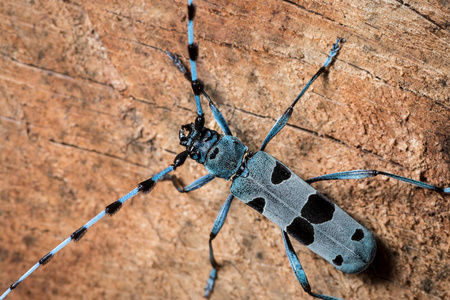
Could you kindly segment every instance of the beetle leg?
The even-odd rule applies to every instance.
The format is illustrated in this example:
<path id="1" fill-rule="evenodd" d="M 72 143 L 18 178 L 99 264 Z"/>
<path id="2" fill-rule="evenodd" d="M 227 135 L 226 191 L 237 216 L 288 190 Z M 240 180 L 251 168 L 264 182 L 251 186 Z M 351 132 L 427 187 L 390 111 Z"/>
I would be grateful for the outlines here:
<path id="1" fill-rule="evenodd" d="M 282 234 L 284 243 L 289 261 L 296 277 L 299 282 L 304 290 L 310 295 L 317 298 L 328 300 L 340 300 L 340 298 L 319 294 L 314 293 L 311 291 L 311 287 L 307 279 L 306 274 L 303 269 L 299 260 L 291 243 L 287 233 L 282 229 Z"/>
<path id="2" fill-rule="evenodd" d="M 193 191 L 202 187 L 214 179 L 215 177 L 214 175 L 208 174 L 197 179 L 193 182 L 187 186 L 183 187 L 181 182 L 177 176 L 171 174 L 167 174 L 160 180 L 171 180 L 175 188 L 181 193 L 187 193 Z"/>
<path id="3" fill-rule="evenodd" d="M 210 234 L 209 245 L 209 250 L 210 262 L 212 266 L 212 269 L 208 278 L 204 296 L 205 298 L 209 298 L 213 290 L 215 281 L 217 277 L 217 272 L 220 266 L 215 260 L 213 252 L 212 241 L 217 235 L 221 229 L 225 221 L 234 196 L 230 194 L 223 205 L 215 221 L 212 229 Z"/>
<path id="4" fill-rule="evenodd" d="M 446 193 L 450 193 L 450 187 L 444 188 L 437 187 L 423 182 L 393 174 L 381 171 L 373 170 L 351 170 L 353 171 L 348 171 L 329 174 L 316 177 L 305 180 L 308 184 L 319 181 L 330 180 L 356 179 L 360 179 L 374 177 L 378 175 L 382 175 L 417 186 L 421 188 L 429 189 L 434 191 Z"/>
<path id="5" fill-rule="evenodd" d="M 340 48 L 339 44 L 345 42 L 345 39 L 338 38 L 336 42 L 334 43 L 326 60 L 324 64 L 316 73 L 310 80 L 302 90 L 293 102 L 276 122 L 268 134 L 260 147 L 260 151 L 264 151 L 264 150 L 267 145 L 278 133 L 287 123 L 289 119 L 292 114 L 294 107 L 300 99 L 308 89 L 313 82 L 323 73 L 333 60 L 337 54 Z"/>

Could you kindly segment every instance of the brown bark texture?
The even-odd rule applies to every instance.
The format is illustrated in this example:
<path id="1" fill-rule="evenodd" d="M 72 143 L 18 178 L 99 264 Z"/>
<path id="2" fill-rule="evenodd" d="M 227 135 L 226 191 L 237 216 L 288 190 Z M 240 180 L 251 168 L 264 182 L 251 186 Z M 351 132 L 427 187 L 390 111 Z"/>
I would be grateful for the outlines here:
<path id="1" fill-rule="evenodd" d="M 1 134 L 0 217 L 0 285 L 2 292 L 45 254 L 110 203 L 136 187 L 138 183 L 171 164 L 175 155 L 183 150 L 177 136 L 181 125 L 195 121 L 196 112 L 191 86 L 166 56 L 165 51 L 176 53 L 187 63 L 187 2 L 177 0 L 96 1 L 4 0 L 0 1 L 0 130 Z M 337 36 L 347 39 L 333 66 L 316 81 L 297 106 L 287 126 L 265 150 L 282 161 L 302 178 L 355 169 L 377 169 L 413 178 L 442 187 L 450 186 L 450 7 L 448 1 L 385 0 L 294 1 L 196 1 L 195 34 L 200 47 L 197 72 L 228 121 L 233 133 L 255 152 L 274 123 L 324 61 Z M 169 182 L 160 182 L 149 195 L 138 195 L 113 217 L 101 220 L 77 243 L 71 244 L 17 287 L 7 299 L 201 299 L 210 268 L 208 257 L 208 236 L 219 209 L 229 193 L 230 183 L 218 178 L 200 190 L 180 195 Z M 298 243 L 293 242 L 315 292 L 351 299 L 446 299 L 450 298 L 449 219 L 449 196 L 385 178 L 317 183 L 313 185 L 374 233 L 378 243 L 378 256 L 366 272 L 354 275 L 345 275 Z M 237 199 L 222 230 L 214 242 L 216 257 L 222 266 L 212 299 L 310 299 L 297 282 L 286 257 L 279 228 Z M 207 173 L 204 167 L 189 160 L 175 172 L 186 184 Z M 207 105 L 203 101 L 207 126 L 218 130 Z"/>

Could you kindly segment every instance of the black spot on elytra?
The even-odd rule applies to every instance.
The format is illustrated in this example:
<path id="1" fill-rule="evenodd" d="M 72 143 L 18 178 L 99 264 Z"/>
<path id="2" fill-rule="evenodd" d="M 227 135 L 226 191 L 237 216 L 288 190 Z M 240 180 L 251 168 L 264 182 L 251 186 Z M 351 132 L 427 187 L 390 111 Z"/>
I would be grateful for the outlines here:
<path id="1" fill-rule="evenodd" d="M 314 241 L 314 229 L 312 225 L 307 221 L 304 219 L 300 217 L 296 217 L 292 222 L 291 224 L 287 226 L 286 230 L 288 234 L 295 238 L 298 241 L 303 244 L 307 246 L 313 243 Z"/>
<path id="2" fill-rule="evenodd" d="M 314 224 L 320 224 L 331 220 L 333 216 L 335 209 L 335 205 L 329 200 L 322 195 L 318 193 L 312 194 L 308 197 L 308 200 L 304 206 L 301 211 L 301 216 L 308 220 L 310 222 Z"/>
<path id="3" fill-rule="evenodd" d="M 291 173 L 289 169 L 288 169 L 283 165 L 277 161 L 274 170 L 273 170 L 271 179 L 272 183 L 276 185 L 290 178 L 291 177 Z"/>
<path id="4" fill-rule="evenodd" d="M 262 214 L 265 206 L 265 199 L 260 197 L 258 197 L 247 203 L 245 203 L 257 211 Z"/>
<path id="5" fill-rule="evenodd" d="M 363 239 L 364 237 L 364 233 L 362 229 L 356 229 L 354 233 L 351 238 L 351 239 L 355 241 L 359 241 Z"/>
<path id="6" fill-rule="evenodd" d="M 215 148 L 213 152 L 209 157 L 211 159 L 215 159 L 217 154 L 219 153 L 219 148 Z"/>
<path id="7" fill-rule="evenodd" d="M 342 265 L 343 261 L 343 259 L 341 255 L 337 255 L 332 261 L 335 265 L 340 266 Z"/>

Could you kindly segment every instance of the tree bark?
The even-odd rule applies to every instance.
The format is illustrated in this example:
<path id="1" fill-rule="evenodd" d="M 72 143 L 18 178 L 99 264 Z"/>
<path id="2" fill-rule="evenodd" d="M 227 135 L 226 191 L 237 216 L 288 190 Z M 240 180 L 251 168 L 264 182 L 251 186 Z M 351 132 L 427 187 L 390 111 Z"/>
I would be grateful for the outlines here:
<path id="1" fill-rule="evenodd" d="M 182 149 L 177 136 L 180 126 L 194 121 L 196 114 L 191 87 L 166 56 L 165 51 L 176 53 L 187 63 L 187 2 L 175 0 L 130 1 L 25 1 L 3 0 L 0 4 L 0 127 L 1 133 L 0 288 L 4 290 L 49 251 L 112 202 L 134 188 L 141 181 L 167 167 Z M 355 169 L 377 169 L 417 179 L 442 187 L 450 187 L 450 5 L 440 1 L 214 1 L 196 1 L 195 35 L 201 49 L 197 69 L 206 89 L 226 117 L 233 133 L 255 152 L 274 123 L 324 61 L 337 36 L 347 40 L 329 71 L 318 79 L 296 107 L 289 123 L 265 150 L 285 163 L 302 178 Z M 180 195 L 169 182 L 160 182 L 149 195 L 138 195 L 115 216 L 98 222 L 77 244 L 71 244 L 19 285 L 7 299 L 200 299 L 209 273 L 208 240 L 214 219 L 229 193 L 230 183 L 218 178 L 200 190 Z M 314 291 L 347 299 L 449 299 L 449 248 L 449 195 L 423 190 L 388 178 L 317 183 L 313 185 L 374 233 L 378 243 L 378 257 L 365 273 L 345 275 L 298 243 L 294 243 Z M 310 299 L 297 282 L 286 257 L 279 228 L 236 199 L 223 229 L 214 242 L 216 257 L 222 266 L 212 299 Z M 175 172 L 186 184 L 207 173 L 201 165 L 189 160 Z M 206 126 L 219 130 L 205 101 Z"/>

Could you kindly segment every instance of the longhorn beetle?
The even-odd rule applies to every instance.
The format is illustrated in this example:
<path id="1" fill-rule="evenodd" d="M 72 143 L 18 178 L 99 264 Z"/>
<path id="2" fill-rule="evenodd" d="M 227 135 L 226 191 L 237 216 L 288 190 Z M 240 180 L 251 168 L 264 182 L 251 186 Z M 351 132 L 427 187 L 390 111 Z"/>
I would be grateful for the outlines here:
<path id="1" fill-rule="evenodd" d="M 168 56 L 183 74 L 190 80 L 195 97 L 197 116 L 194 122 L 183 125 L 179 133 L 180 144 L 187 149 L 175 156 L 173 164 L 141 183 L 126 195 L 109 205 L 95 217 L 75 231 L 59 245 L 41 258 L 38 262 L 15 282 L 0 296 L 2 300 L 25 279 L 41 265 L 48 263 L 56 253 L 72 241 L 78 242 L 86 233 L 89 228 L 106 215 L 115 215 L 125 202 L 139 193 L 147 194 L 153 189 L 158 181 L 171 180 L 178 191 L 187 193 L 202 187 L 217 177 L 232 181 L 230 194 L 223 205 L 214 223 L 209 240 L 209 256 L 212 267 L 205 290 L 205 297 L 209 297 L 212 293 L 220 266 L 214 256 L 212 242 L 223 226 L 232 201 L 236 197 L 272 221 L 279 226 L 289 261 L 297 279 L 305 291 L 313 297 L 324 299 L 337 299 L 337 298 L 312 292 L 304 271 L 290 241 L 291 236 L 343 272 L 348 273 L 357 273 L 365 270 L 374 259 L 377 247 L 375 239 L 371 233 L 347 214 L 339 207 L 309 185 L 314 182 L 327 180 L 358 179 L 382 175 L 421 187 L 443 193 L 450 193 L 450 187 L 441 188 L 408 178 L 377 170 L 358 170 L 335 173 L 303 180 L 294 173 L 284 164 L 264 151 L 269 142 L 274 138 L 287 123 L 294 110 L 295 106 L 310 86 L 327 68 L 337 55 L 344 40 L 339 38 L 333 45 L 325 62 L 270 130 L 258 151 L 252 153 L 238 138 L 233 136 L 225 118 L 204 89 L 204 83 L 197 77 L 196 62 L 198 55 L 198 45 L 194 41 L 193 21 L 195 16 L 195 6 L 192 0 L 188 0 L 188 49 L 190 61 L 190 75 L 176 55 L 167 52 Z M 183 187 L 171 172 L 182 166 L 188 157 L 205 166 L 208 174 Z M 201 95 L 207 100 L 214 117 L 223 134 L 205 127 L 205 119 L 200 99 Z"/>

